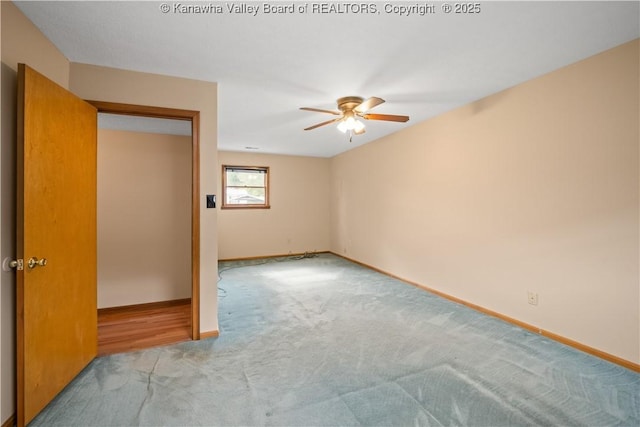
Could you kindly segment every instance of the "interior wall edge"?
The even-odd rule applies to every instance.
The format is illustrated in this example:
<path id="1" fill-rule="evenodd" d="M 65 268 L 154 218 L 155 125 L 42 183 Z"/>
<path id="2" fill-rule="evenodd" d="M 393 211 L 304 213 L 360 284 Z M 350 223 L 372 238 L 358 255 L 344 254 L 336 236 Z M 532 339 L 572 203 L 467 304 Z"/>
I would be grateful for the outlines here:
<path id="1" fill-rule="evenodd" d="M 110 103 L 158 107 L 164 109 L 176 109 L 200 113 L 192 118 L 192 123 L 196 122 L 200 125 L 192 129 L 192 136 L 198 140 L 198 155 L 195 161 L 198 166 L 198 172 L 193 172 L 197 179 L 192 190 L 196 196 L 193 208 L 196 214 L 192 221 L 199 226 L 199 236 L 192 241 L 193 259 L 218 259 L 218 229 L 217 225 L 218 209 L 207 209 L 200 201 L 208 194 L 215 194 L 217 187 L 217 169 L 209 166 L 217 164 L 217 107 L 218 87 L 217 83 L 94 65 L 71 62 L 70 91 L 82 98 Z M 193 338 L 197 340 L 200 330 L 218 329 L 217 308 L 217 288 L 214 281 L 217 276 L 217 263 L 196 261 L 200 272 L 193 274 L 193 280 L 199 283 L 199 295 L 194 295 L 193 304 L 199 310 L 199 316 L 194 316 L 193 331 Z M 200 236 L 207 236 L 206 240 Z"/>
<path id="2" fill-rule="evenodd" d="M 248 261 L 260 259 L 268 259 L 289 257 L 293 257 L 304 256 L 309 254 L 313 255 L 318 254 L 334 253 L 328 250 L 321 250 L 323 251 L 318 251 L 298 253 L 293 253 L 274 255 L 267 255 L 244 257 L 228 258 L 222 259 L 218 259 L 218 262 L 245 261 Z"/>
<path id="3" fill-rule="evenodd" d="M 3 423 L 2 423 L 1 427 L 12 427 L 16 425 L 16 422 L 15 413 L 11 415 L 10 415 L 8 419 Z"/>
<path id="4" fill-rule="evenodd" d="M 210 331 L 200 332 L 200 338 L 198 339 L 216 338 L 219 337 L 219 330 L 212 330 L 214 331 Z"/>
<path id="5" fill-rule="evenodd" d="M 631 361 L 622 358 L 573 340 L 519 320 L 485 308 L 456 297 L 452 296 L 420 283 L 415 282 L 378 268 L 332 251 L 329 251 L 329 253 L 403 282 L 446 299 L 463 305 L 484 314 L 491 316 L 540 335 L 583 352 L 623 367 L 636 372 L 640 372 L 640 365 Z"/>

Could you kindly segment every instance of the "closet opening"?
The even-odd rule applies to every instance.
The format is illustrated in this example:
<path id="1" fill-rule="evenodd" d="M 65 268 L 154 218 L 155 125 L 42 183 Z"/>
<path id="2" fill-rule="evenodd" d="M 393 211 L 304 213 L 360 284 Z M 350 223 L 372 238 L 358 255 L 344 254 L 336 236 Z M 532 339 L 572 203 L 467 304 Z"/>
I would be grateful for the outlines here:
<path id="1" fill-rule="evenodd" d="M 95 102 L 90 101 L 98 110 L 97 166 L 98 314 L 98 355 L 130 351 L 199 338 L 199 213 L 198 112 Z"/>

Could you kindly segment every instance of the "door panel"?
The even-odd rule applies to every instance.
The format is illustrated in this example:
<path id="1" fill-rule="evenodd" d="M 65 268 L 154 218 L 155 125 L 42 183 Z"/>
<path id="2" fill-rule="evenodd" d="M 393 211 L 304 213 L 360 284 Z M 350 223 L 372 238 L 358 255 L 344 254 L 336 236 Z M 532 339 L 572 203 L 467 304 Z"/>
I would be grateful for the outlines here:
<path id="1" fill-rule="evenodd" d="M 26 424 L 37 415 L 97 354 L 96 219 L 96 165 L 97 109 L 21 63 L 18 74 L 18 153 L 17 257 L 24 260 L 24 270 L 17 272 L 17 379 L 18 425 Z M 29 268 L 27 262 L 32 257 L 48 259 L 46 265 Z"/>

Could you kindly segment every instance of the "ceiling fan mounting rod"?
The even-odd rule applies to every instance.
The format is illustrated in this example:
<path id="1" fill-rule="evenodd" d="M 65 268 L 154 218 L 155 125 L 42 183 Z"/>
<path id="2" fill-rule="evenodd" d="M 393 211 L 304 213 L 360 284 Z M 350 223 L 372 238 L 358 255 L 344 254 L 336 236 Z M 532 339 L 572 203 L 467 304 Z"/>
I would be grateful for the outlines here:
<path id="1" fill-rule="evenodd" d="M 354 96 L 350 96 L 346 97 L 342 97 L 337 100 L 338 107 L 343 113 L 347 111 L 351 111 L 363 102 L 365 98 Z"/>

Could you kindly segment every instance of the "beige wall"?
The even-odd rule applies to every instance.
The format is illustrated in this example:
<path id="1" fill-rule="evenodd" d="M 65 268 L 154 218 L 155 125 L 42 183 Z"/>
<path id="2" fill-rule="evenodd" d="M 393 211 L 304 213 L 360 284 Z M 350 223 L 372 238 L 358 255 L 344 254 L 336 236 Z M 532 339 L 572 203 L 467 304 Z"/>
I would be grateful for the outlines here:
<path id="1" fill-rule="evenodd" d="M 2 12 L 2 64 L 17 73 L 17 63 L 26 63 L 33 68 L 44 74 L 51 80 L 63 87 L 67 88 L 69 83 L 70 64 L 67 59 L 22 13 L 12 2 L 3 0 L 1 4 Z"/>
<path id="2" fill-rule="evenodd" d="M 87 99 L 112 102 L 200 111 L 200 247 L 200 331 L 205 332 L 218 331 L 217 310 L 217 227 L 217 209 L 206 209 L 205 194 L 215 194 L 217 187 L 217 84 L 208 82 L 102 67 L 84 64 L 72 63 L 70 74 L 70 90 L 82 98 Z"/>
<path id="3" fill-rule="evenodd" d="M 319 158 L 219 151 L 217 172 L 221 184 L 221 169 L 223 164 L 239 166 L 270 166 L 270 209 L 221 210 L 218 217 L 218 229 L 219 259 L 225 259 L 329 250 L 329 171 L 330 159 Z M 222 201 L 222 193 L 219 187 L 219 205 Z"/>
<path id="4" fill-rule="evenodd" d="M 0 180 L 0 260 L 15 257 L 15 189 L 16 185 L 15 174 L 16 109 L 17 89 L 17 63 L 26 63 L 38 70 L 63 87 L 67 87 L 69 78 L 69 64 L 67 60 L 11 2 L 0 1 L 1 26 L 1 105 Z M 14 390 L 15 374 L 15 273 L 0 271 L 0 424 L 7 420 L 14 412 L 15 402 Z"/>
<path id="5" fill-rule="evenodd" d="M 637 40 L 412 127 L 332 159 L 332 250 L 386 271 L 636 363 L 640 362 L 639 249 L 639 44 Z M 539 306 L 527 304 L 527 291 L 539 294 Z"/>
<path id="6" fill-rule="evenodd" d="M 636 41 L 449 113 L 330 160 L 313 159 L 301 170 L 326 174 L 331 183 L 324 198 L 303 196 L 302 200 L 313 204 L 312 223 L 326 231 L 308 233 L 288 224 L 303 203 L 292 203 L 290 212 L 273 223 L 290 236 L 275 235 L 256 255 L 326 249 L 330 212 L 331 250 L 635 362 L 640 362 L 638 250 L 638 41 Z M 67 59 L 8 1 L 0 2 L 1 27 L 2 97 L 0 163 L 0 247 L 3 259 L 14 255 L 16 63 L 23 61 L 83 98 L 197 110 L 201 111 L 201 308 L 201 331 L 217 330 L 216 276 L 218 253 L 217 209 L 205 210 L 204 194 L 220 194 L 217 146 L 217 85 L 211 83 L 69 63 Z M 14 414 L 14 273 L 0 272 L 0 423 Z M 229 245 L 229 232 L 243 229 L 249 222 L 224 210 L 220 215 L 220 258 L 255 255 L 252 251 Z M 537 308 L 526 304 L 526 290 L 538 292 L 541 301 Z M 263 218 L 249 218 L 262 225 L 269 214 L 275 217 L 279 210 L 273 210 Z M 320 180 L 306 183 L 321 192 Z M 283 163 L 298 163 L 296 157 Z"/>
<path id="7" fill-rule="evenodd" d="M 100 129 L 98 135 L 98 306 L 100 308 L 171 300 L 191 297 L 191 137 Z"/>

